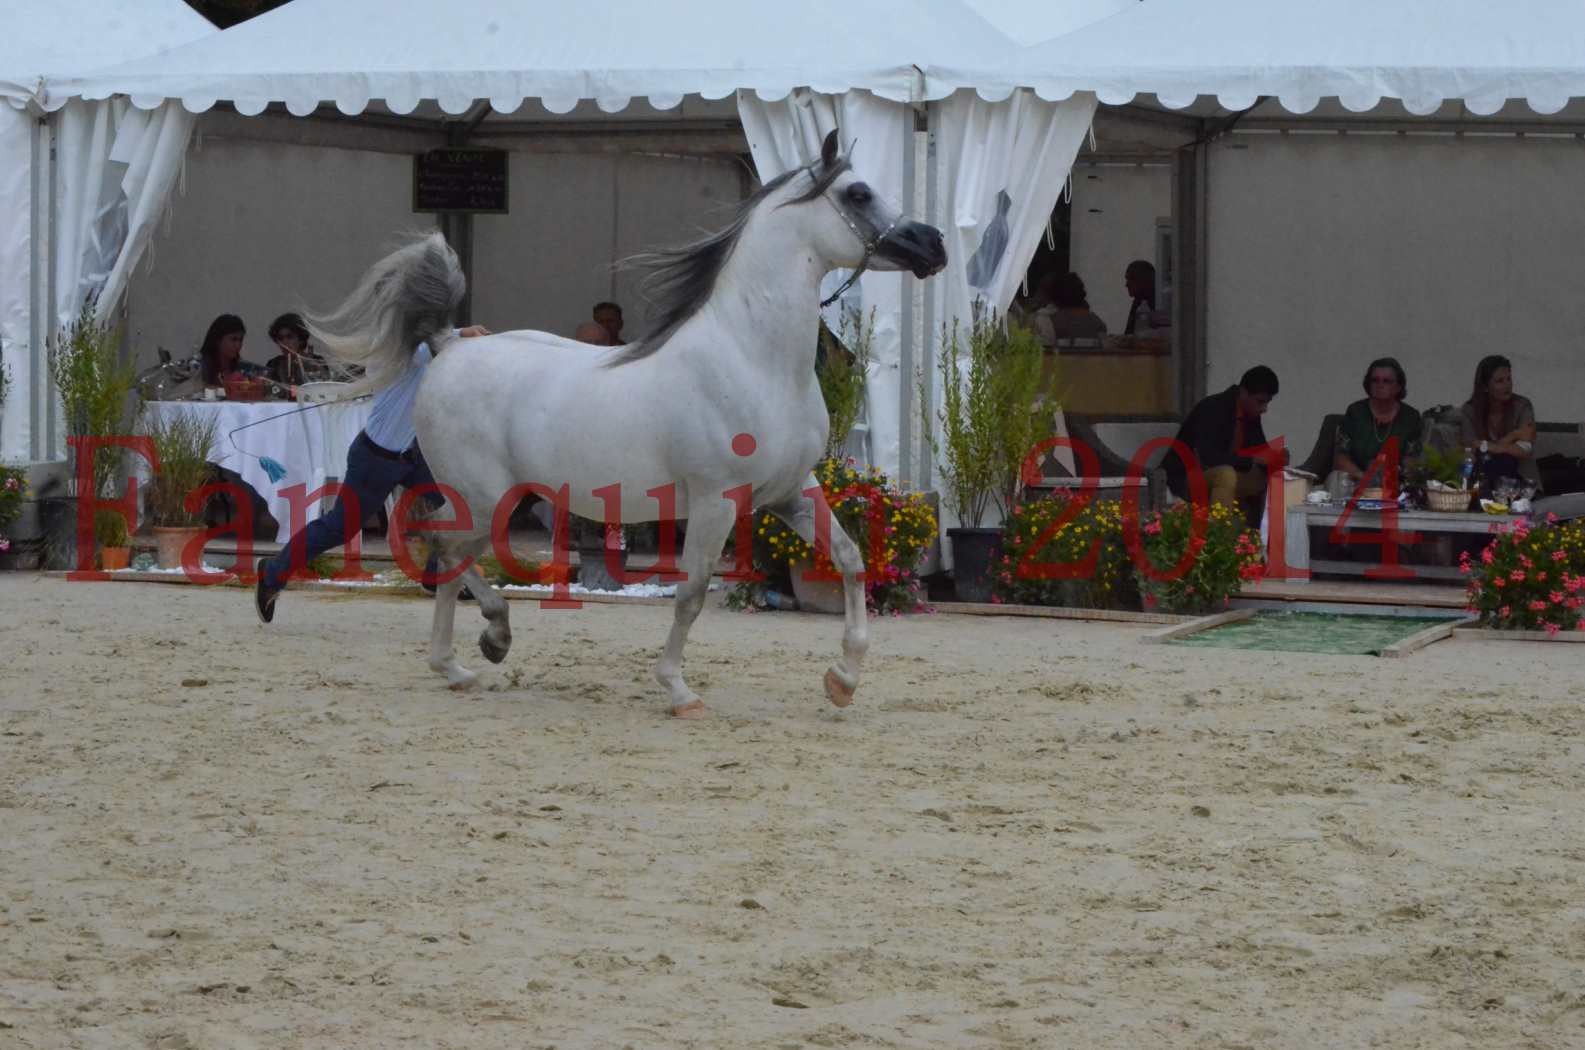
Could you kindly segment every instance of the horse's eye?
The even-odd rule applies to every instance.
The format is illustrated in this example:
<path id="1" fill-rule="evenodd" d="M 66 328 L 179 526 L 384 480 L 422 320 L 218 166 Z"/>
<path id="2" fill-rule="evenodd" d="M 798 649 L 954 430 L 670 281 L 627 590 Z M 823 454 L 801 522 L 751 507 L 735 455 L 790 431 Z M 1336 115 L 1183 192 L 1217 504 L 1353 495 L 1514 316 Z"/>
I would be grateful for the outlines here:
<path id="1" fill-rule="evenodd" d="M 861 205 L 869 203 L 872 199 L 872 194 L 868 186 L 863 183 L 854 183 L 847 191 L 847 197 L 854 204 Z"/>

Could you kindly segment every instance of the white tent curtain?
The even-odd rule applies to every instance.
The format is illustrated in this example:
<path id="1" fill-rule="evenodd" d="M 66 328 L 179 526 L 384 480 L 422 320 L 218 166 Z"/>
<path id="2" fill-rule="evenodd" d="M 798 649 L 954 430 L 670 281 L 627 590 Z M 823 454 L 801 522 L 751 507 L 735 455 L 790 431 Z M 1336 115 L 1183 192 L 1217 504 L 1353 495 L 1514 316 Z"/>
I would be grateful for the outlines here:
<path id="1" fill-rule="evenodd" d="M 948 243 L 949 267 L 935 280 L 939 317 L 926 319 L 927 331 L 921 333 L 914 368 L 932 368 L 937 327 L 955 318 L 965 327 L 977 309 L 1005 312 L 1035 251 L 1093 118 L 1097 100 L 1086 93 L 1056 104 L 1021 90 L 996 103 L 965 90 L 930 106 L 942 189 L 932 221 L 941 226 Z M 844 145 L 856 140 L 854 164 L 877 190 L 899 204 L 908 201 L 912 187 L 904 187 L 904 152 L 909 146 L 910 108 L 859 91 L 832 96 L 802 90 L 771 104 L 747 92 L 739 94 L 739 112 L 762 181 L 817 157 L 824 134 L 839 127 Z M 875 310 L 875 329 L 867 397 L 873 465 L 895 477 L 901 457 L 900 384 L 916 382 L 916 376 L 901 374 L 902 275 L 865 273 L 852 293 L 830 309 Z M 829 276 L 822 292 L 828 295 L 847 275 L 840 271 Z M 827 323 L 835 328 L 840 318 L 828 314 Z"/>
<path id="2" fill-rule="evenodd" d="M 31 113 L 0 101 L 0 184 L 0 248 L 0 363 L 10 379 L 8 399 L 0 406 L 0 462 L 14 463 L 30 459 L 32 437 L 31 393 L 37 377 L 30 331 L 32 176 L 32 146 L 37 124 Z"/>
<path id="3" fill-rule="evenodd" d="M 70 322 L 86 300 L 95 299 L 97 316 L 107 320 L 116 310 L 133 267 L 140 261 L 179 175 L 185 150 L 194 126 L 194 117 L 172 102 L 151 111 L 137 110 L 122 99 L 98 104 L 74 100 L 59 112 L 58 145 L 59 184 L 54 319 L 59 326 Z"/>
<path id="4" fill-rule="evenodd" d="M 825 134 L 838 129 L 844 151 L 851 146 L 854 165 L 874 190 L 900 207 L 906 200 L 903 157 L 910 121 L 908 107 L 859 90 L 833 96 L 801 89 L 776 102 L 766 102 L 750 91 L 738 93 L 739 112 L 758 174 L 763 181 L 818 159 Z M 903 274 L 866 271 L 849 291 L 824 311 L 825 322 L 834 332 L 839 329 L 843 312 L 874 318 L 866 398 L 872 464 L 894 478 L 899 468 L 900 384 L 911 379 L 901 374 L 900 342 Z M 821 290 L 822 301 L 835 291 L 851 273 L 841 269 L 827 276 Z"/>
<path id="5" fill-rule="evenodd" d="M 931 125 L 936 133 L 941 192 L 938 211 L 948 244 L 949 265 L 937 280 L 938 324 L 966 331 L 977 313 L 1004 315 L 1021 282 L 1069 176 L 1075 157 L 1087 134 L 1096 109 L 1094 95 L 1081 94 L 1057 104 L 1042 100 L 1022 89 L 999 102 L 988 102 L 969 90 L 932 104 Z M 942 499 L 942 528 L 958 526 L 950 498 Z M 938 417 L 942 393 L 939 382 L 932 382 L 933 420 Z"/>

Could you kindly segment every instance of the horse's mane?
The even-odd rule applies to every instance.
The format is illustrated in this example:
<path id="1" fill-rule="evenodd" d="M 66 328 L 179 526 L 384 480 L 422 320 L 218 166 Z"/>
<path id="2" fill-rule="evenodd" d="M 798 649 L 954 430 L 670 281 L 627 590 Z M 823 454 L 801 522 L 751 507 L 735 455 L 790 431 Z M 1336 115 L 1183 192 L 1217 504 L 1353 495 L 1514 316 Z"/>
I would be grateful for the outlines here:
<path id="1" fill-rule="evenodd" d="M 814 175 L 813 188 L 784 203 L 793 204 L 806 202 L 822 195 L 851 164 L 844 158 L 817 172 L 810 168 L 795 168 L 775 177 L 740 205 L 730 222 L 720 231 L 691 243 L 635 255 L 626 264 L 648 266 L 650 270 L 639 289 L 653 305 L 657 318 L 640 338 L 628 344 L 602 362 L 608 368 L 645 358 L 662 348 L 678 329 L 699 311 L 715 289 L 716 281 L 731 256 L 752 212 L 766 199 L 797 175 L 807 171 Z"/>

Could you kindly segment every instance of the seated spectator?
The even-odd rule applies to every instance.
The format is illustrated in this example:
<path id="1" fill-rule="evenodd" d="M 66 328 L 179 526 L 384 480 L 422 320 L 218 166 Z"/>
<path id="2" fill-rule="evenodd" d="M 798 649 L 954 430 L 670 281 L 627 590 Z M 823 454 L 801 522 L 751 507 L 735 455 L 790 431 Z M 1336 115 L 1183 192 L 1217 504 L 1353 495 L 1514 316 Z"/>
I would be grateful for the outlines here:
<path id="1" fill-rule="evenodd" d="M 593 320 L 606 330 L 609 340 L 607 345 L 616 346 L 626 345 L 620 335 L 624 324 L 621 306 L 613 302 L 605 301 L 595 304 L 592 313 Z"/>
<path id="2" fill-rule="evenodd" d="M 1351 477 L 1360 487 L 1385 484 L 1384 472 L 1378 471 L 1366 480 L 1372 463 L 1391 439 L 1396 438 L 1398 462 L 1395 467 L 1400 486 L 1407 463 L 1420 457 L 1424 426 L 1421 414 L 1404 402 L 1407 386 L 1406 373 L 1393 357 L 1384 357 L 1371 362 L 1363 380 L 1363 388 L 1368 396 L 1349 405 L 1337 433 L 1333 468 Z"/>
<path id="3" fill-rule="evenodd" d="M 1087 291 L 1080 277 L 1076 273 L 1070 272 L 1052 279 L 1050 289 L 1052 299 L 1049 305 L 1039 308 L 1033 315 L 1033 328 L 1040 339 L 1046 346 L 1054 346 L 1059 339 L 1094 339 L 1106 334 L 1107 327 L 1103 319 L 1091 312 L 1087 299 Z"/>
<path id="4" fill-rule="evenodd" d="M 266 374 L 274 381 L 290 386 L 296 386 L 304 383 L 324 381 L 330 378 L 330 364 L 311 348 L 309 333 L 300 316 L 295 313 L 287 313 L 275 318 L 268 330 L 269 338 L 283 351 L 265 365 Z"/>
<path id="5" fill-rule="evenodd" d="M 1237 384 L 1200 401 L 1186 417 L 1177 434 L 1177 440 L 1187 447 L 1196 467 L 1204 473 L 1209 501 L 1240 507 L 1250 527 L 1258 529 L 1268 480 L 1266 468 L 1249 454 L 1267 442 L 1260 419 L 1279 390 L 1277 375 L 1267 366 L 1257 366 L 1248 370 Z M 1170 490 L 1182 500 L 1192 499 L 1188 477 L 1192 468 L 1170 452 L 1162 463 Z"/>
<path id="6" fill-rule="evenodd" d="M 1147 260 L 1134 260 L 1125 269 L 1125 287 L 1132 300 L 1123 335 L 1137 337 L 1161 337 L 1170 334 L 1170 305 L 1164 301 L 1158 303 L 1155 267 Z"/>
<path id="7" fill-rule="evenodd" d="M 230 375 L 256 376 L 264 373 L 263 367 L 251 362 L 243 360 L 241 356 L 246 329 L 241 319 L 234 314 L 223 314 L 216 317 L 209 327 L 200 350 L 202 380 L 205 387 L 222 386 L 223 377 Z"/>
<path id="8" fill-rule="evenodd" d="M 591 320 L 581 323 L 574 332 L 573 339 L 578 341 L 595 345 L 604 346 L 613 345 L 610 340 L 609 331 L 600 323 Z"/>
<path id="9" fill-rule="evenodd" d="M 1484 357 L 1478 364 L 1471 397 L 1461 408 L 1461 443 L 1475 454 L 1477 462 L 1482 465 L 1480 481 L 1483 491 L 1491 491 L 1502 479 L 1513 479 L 1540 488 L 1540 476 L 1534 457 L 1534 443 L 1537 431 L 1534 409 L 1529 399 L 1514 393 L 1511 361 L 1499 354 Z"/>

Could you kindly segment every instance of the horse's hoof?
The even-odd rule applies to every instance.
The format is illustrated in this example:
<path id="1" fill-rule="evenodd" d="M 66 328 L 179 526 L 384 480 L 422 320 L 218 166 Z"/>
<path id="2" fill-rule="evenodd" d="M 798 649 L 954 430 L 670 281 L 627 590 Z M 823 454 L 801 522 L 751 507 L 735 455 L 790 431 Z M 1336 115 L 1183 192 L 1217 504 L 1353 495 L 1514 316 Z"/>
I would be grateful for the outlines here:
<path id="1" fill-rule="evenodd" d="M 493 663 L 501 663 L 507 655 L 512 641 L 509 633 L 503 642 L 498 643 L 492 638 L 490 630 L 486 629 L 479 637 L 479 648 L 486 659 Z"/>
<path id="2" fill-rule="evenodd" d="M 843 708 L 851 704 L 854 693 L 854 688 L 848 686 L 843 682 L 836 669 L 832 668 L 827 671 L 824 680 L 826 694 L 831 703 L 836 707 Z"/>
<path id="3" fill-rule="evenodd" d="M 478 676 L 469 671 L 460 670 L 448 675 L 448 687 L 455 692 L 467 692 L 478 688 Z"/>
<path id="4" fill-rule="evenodd" d="M 696 699 L 687 703 L 673 706 L 670 713 L 674 718 L 697 720 L 708 716 L 709 710 L 702 700 Z"/>

